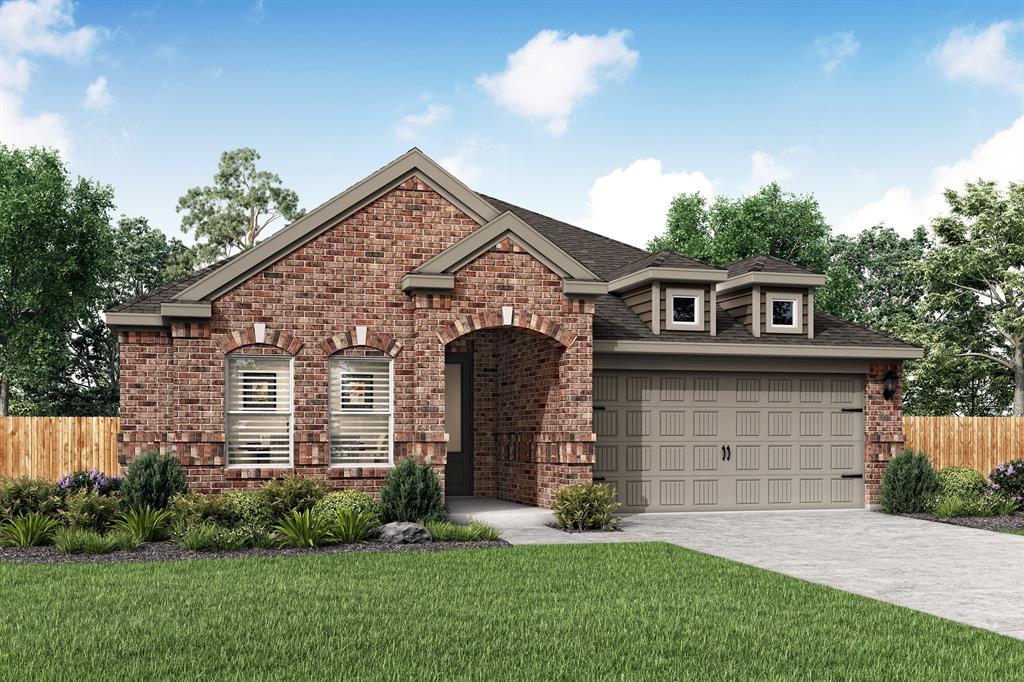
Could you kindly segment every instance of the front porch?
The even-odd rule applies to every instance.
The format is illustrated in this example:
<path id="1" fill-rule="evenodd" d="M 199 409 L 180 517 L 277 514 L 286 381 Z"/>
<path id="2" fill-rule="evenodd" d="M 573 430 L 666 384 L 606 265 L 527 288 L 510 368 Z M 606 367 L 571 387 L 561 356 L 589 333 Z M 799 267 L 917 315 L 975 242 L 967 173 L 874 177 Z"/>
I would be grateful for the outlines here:
<path id="1" fill-rule="evenodd" d="M 557 330 L 538 330 L 511 324 L 473 330 L 447 342 L 445 349 L 445 429 L 449 438 L 446 448 L 445 487 L 451 498 L 478 497 L 550 507 L 552 491 L 564 485 L 592 479 L 593 447 L 590 362 L 579 363 L 580 349 L 573 347 L 575 339 L 566 339 Z"/>

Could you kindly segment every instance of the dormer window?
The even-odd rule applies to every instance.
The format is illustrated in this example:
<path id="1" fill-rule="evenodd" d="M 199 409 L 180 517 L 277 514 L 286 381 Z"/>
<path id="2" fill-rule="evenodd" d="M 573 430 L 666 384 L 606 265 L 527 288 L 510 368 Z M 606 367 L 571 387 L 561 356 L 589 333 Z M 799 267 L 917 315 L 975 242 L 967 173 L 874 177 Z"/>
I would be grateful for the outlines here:
<path id="1" fill-rule="evenodd" d="M 674 329 L 696 331 L 704 331 L 704 291 L 697 289 L 666 289 L 666 329 L 670 330 Z"/>
<path id="2" fill-rule="evenodd" d="M 768 292 L 765 297 L 766 303 L 767 332 L 788 333 L 802 333 L 801 312 L 804 298 L 799 294 L 787 293 L 778 293 Z"/>

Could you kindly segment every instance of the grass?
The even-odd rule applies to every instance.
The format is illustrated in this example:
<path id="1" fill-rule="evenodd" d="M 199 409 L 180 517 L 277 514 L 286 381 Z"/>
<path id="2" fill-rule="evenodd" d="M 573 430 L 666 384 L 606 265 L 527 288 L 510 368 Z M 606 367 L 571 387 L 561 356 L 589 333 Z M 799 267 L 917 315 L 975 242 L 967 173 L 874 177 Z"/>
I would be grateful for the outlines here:
<path id="1" fill-rule="evenodd" d="M 1019 535 L 1024 535 L 1024 530 L 1012 530 L 1006 529 L 1001 531 L 1002 532 L 1010 534 Z"/>
<path id="2" fill-rule="evenodd" d="M 670 545 L 655 543 L 519 547 L 513 549 L 98 565 L 0 566 L 0 679 L 152 680 L 171 679 L 458 679 L 487 680 L 731 679 L 868 680 L 1005 679 L 1007 671 L 1024 669 L 1024 642 Z"/>
<path id="3" fill-rule="evenodd" d="M 457 524 L 447 521 L 428 521 L 425 525 L 434 540 L 441 541 L 450 541 L 469 542 L 498 540 L 500 536 L 496 529 L 486 524 L 477 522 L 466 524 Z"/>

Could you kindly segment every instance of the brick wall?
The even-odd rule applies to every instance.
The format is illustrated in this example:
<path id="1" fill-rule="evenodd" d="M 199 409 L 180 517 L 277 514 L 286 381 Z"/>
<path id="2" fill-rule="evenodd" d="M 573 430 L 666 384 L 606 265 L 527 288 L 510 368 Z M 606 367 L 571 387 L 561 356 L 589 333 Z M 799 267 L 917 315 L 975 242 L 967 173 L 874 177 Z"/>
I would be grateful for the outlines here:
<path id="1" fill-rule="evenodd" d="M 864 383 L 865 465 L 864 469 L 865 485 L 865 504 L 877 506 L 880 502 L 880 486 L 882 477 L 892 455 L 903 448 L 904 440 L 901 409 L 902 389 L 902 364 L 885 364 L 871 364 Z M 884 379 L 889 371 L 896 371 L 900 376 L 899 386 L 895 395 L 889 401 L 883 397 Z"/>
<path id="2" fill-rule="evenodd" d="M 529 342 L 535 332 L 572 343 L 550 363 L 561 382 L 548 399 L 552 414 L 532 412 L 528 423 L 562 435 L 545 445 L 546 458 L 557 460 L 552 443 L 572 443 L 573 457 L 585 459 L 587 438 L 591 438 L 590 389 L 592 305 L 564 298 L 560 277 L 510 242 L 502 243 L 456 272 L 454 293 L 408 295 L 401 291 L 401 276 L 479 227 L 476 222 L 414 177 L 215 300 L 210 321 L 178 323 L 168 332 L 124 332 L 120 333 L 122 371 L 120 456 L 124 464 L 145 448 L 177 453 L 196 490 L 210 491 L 257 486 L 268 478 L 292 472 L 322 478 L 333 486 L 378 491 L 388 468 L 329 468 L 327 362 L 331 352 L 357 352 L 355 327 L 367 327 L 367 346 L 393 356 L 395 383 L 395 456 L 429 460 L 442 477 L 445 458 L 443 362 L 445 344 L 474 327 L 529 328 L 507 343 Z M 294 357 L 294 466 L 290 468 L 225 468 L 224 441 L 224 393 L 225 355 L 233 353 L 284 353 Z M 493 437 L 489 448 L 480 442 L 481 494 L 498 494 L 500 471 L 512 477 L 512 466 L 499 467 Z M 545 481 L 556 475 L 545 468 L 558 465 L 536 460 L 528 468 Z M 513 306 L 513 325 L 502 325 L 502 306 Z M 258 344 L 254 324 L 265 326 L 263 342 Z"/>

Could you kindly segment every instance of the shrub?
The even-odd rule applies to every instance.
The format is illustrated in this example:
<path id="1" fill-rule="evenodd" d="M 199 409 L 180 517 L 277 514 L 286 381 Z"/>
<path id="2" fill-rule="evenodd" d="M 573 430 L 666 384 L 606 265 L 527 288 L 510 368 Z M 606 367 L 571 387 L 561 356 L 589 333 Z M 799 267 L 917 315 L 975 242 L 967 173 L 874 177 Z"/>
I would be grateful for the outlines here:
<path id="1" fill-rule="evenodd" d="M 129 465 L 121 485 L 121 493 L 126 506 L 134 508 L 149 506 L 160 510 L 167 507 L 170 499 L 175 495 L 187 491 L 187 484 L 184 472 L 174 455 L 161 455 L 155 451 L 147 451 L 136 457 Z"/>
<path id="2" fill-rule="evenodd" d="M 295 510 L 280 519 L 275 529 L 281 536 L 281 545 L 288 547 L 317 547 L 333 540 L 333 535 L 331 531 L 331 524 L 313 515 L 310 509 L 301 511 Z"/>
<path id="3" fill-rule="evenodd" d="M 339 510 L 331 520 L 328 516 L 322 517 L 329 525 L 332 539 L 337 542 L 344 543 L 364 542 L 378 526 L 378 519 L 375 513 L 348 508 Z M 314 513 L 314 520 L 318 518 Z"/>
<path id="4" fill-rule="evenodd" d="M 231 516 L 233 523 L 238 527 L 266 532 L 273 528 L 274 522 L 274 513 L 269 503 L 256 491 L 231 491 L 221 495 L 224 504 Z"/>
<path id="5" fill-rule="evenodd" d="M 942 495 L 954 495 L 964 497 L 970 497 L 982 494 L 986 487 L 986 481 L 983 475 L 974 469 L 966 467 L 947 467 L 936 472 L 939 490 Z"/>
<path id="6" fill-rule="evenodd" d="M 47 481 L 24 476 L 0 481 L 0 521 L 9 520 L 17 516 L 32 513 L 36 513 L 54 516 L 61 506 L 61 500 L 55 487 Z"/>
<path id="7" fill-rule="evenodd" d="M 59 525 L 56 520 L 43 515 L 37 512 L 31 512 L 26 514 L 21 514 L 0 525 L 0 546 L 25 547 L 30 547 L 48 544 Z"/>
<path id="8" fill-rule="evenodd" d="M 564 529 L 580 531 L 589 530 L 614 530 L 618 528 L 621 519 L 613 514 L 621 506 L 615 499 L 615 493 L 608 485 L 585 482 L 568 485 L 556 490 L 553 496 L 553 510 L 557 524 Z"/>
<path id="9" fill-rule="evenodd" d="M 94 554 L 105 554 L 116 550 L 135 551 L 141 546 L 141 540 L 132 533 L 121 531 L 115 531 L 105 535 L 89 529 L 62 528 L 54 534 L 54 543 L 59 552 L 66 554 L 77 554 L 81 553 Z"/>
<path id="10" fill-rule="evenodd" d="M 118 530 L 134 535 L 141 543 L 166 539 L 168 535 L 167 528 L 171 514 L 166 510 L 158 510 L 148 506 L 140 509 L 132 509 L 122 514 L 120 519 L 115 522 L 115 526 Z"/>
<path id="11" fill-rule="evenodd" d="M 483 523 L 473 523 L 461 525 L 446 521 L 426 522 L 426 527 L 435 541 L 468 542 L 499 540 L 499 535 L 496 529 Z"/>
<path id="12" fill-rule="evenodd" d="M 67 496 L 64 502 L 65 507 L 59 514 L 64 524 L 71 528 L 84 529 L 90 529 L 100 532 L 104 531 L 112 524 L 118 513 L 120 504 L 117 497 L 98 495 L 84 490 Z"/>
<path id="13" fill-rule="evenodd" d="M 1002 463 L 993 470 L 990 475 L 991 485 L 991 490 L 1005 496 L 1019 505 L 1024 505 L 1024 459 L 1018 459 Z"/>
<path id="14" fill-rule="evenodd" d="M 123 478 L 119 476 L 109 476 L 97 470 L 82 470 L 64 476 L 59 479 L 56 487 L 59 493 L 63 495 L 84 491 L 88 491 L 100 495 L 113 495 L 118 494 Z"/>
<path id="15" fill-rule="evenodd" d="M 169 520 L 172 525 L 193 525 L 207 520 L 215 525 L 227 527 L 233 526 L 235 520 L 233 511 L 224 496 L 195 493 L 179 493 L 170 498 L 167 507 L 169 514 Z"/>
<path id="16" fill-rule="evenodd" d="M 259 493 L 262 499 L 269 505 L 272 515 L 276 518 L 288 515 L 295 510 L 301 512 L 312 508 L 324 495 L 326 491 L 326 487 L 320 480 L 294 475 L 278 480 L 268 481 L 261 489 Z"/>
<path id="17" fill-rule="evenodd" d="M 925 453 L 915 453 L 908 449 L 904 449 L 892 458 L 887 467 L 881 483 L 881 504 L 884 511 L 890 514 L 925 512 L 934 502 L 934 497 L 938 490 L 938 479 L 932 466 Z"/>
<path id="18" fill-rule="evenodd" d="M 935 515 L 941 518 L 960 517 L 980 517 L 1003 516 L 1011 514 L 1015 508 L 1015 503 L 1007 497 L 996 494 L 974 494 L 967 496 L 950 494 L 940 496 L 935 505 L 934 511 Z"/>
<path id="19" fill-rule="evenodd" d="M 243 537 L 234 531 L 221 527 L 207 521 L 176 528 L 172 536 L 172 541 L 181 548 L 192 551 L 232 551 L 242 549 L 246 546 Z"/>
<path id="20" fill-rule="evenodd" d="M 446 520 L 447 515 L 443 502 L 443 497 L 439 478 L 427 462 L 420 464 L 411 459 L 404 459 L 390 472 L 381 491 L 380 502 L 381 522 L 410 521 L 419 522 L 441 520 Z"/>
<path id="21" fill-rule="evenodd" d="M 312 509 L 314 516 L 319 516 L 331 522 L 343 511 L 361 512 L 371 516 L 375 526 L 380 525 L 380 509 L 378 504 L 369 494 L 359 491 L 350 490 L 328 493 L 316 503 Z"/>

